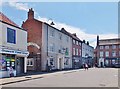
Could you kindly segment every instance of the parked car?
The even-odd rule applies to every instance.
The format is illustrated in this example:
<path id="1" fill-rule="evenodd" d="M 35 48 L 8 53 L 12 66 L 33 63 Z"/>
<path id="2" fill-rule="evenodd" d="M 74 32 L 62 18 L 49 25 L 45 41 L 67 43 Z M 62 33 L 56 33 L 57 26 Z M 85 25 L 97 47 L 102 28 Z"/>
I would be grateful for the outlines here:
<path id="1" fill-rule="evenodd" d="M 118 68 L 120 68 L 120 64 L 118 63 L 116 63 L 116 65 L 115 63 L 113 67 Z"/>

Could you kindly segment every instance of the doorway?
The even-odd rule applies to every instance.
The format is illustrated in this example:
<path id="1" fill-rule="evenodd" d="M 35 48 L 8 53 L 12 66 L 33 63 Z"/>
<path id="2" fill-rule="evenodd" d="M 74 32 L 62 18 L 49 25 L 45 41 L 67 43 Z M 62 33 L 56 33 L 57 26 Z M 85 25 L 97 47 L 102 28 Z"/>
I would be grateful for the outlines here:
<path id="1" fill-rule="evenodd" d="M 24 73 L 24 57 L 17 57 L 16 62 L 16 74 L 18 75 L 22 73 Z"/>
<path id="2" fill-rule="evenodd" d="M 62 70 L 62 58 L 59 58 L 59 69 Z"/>

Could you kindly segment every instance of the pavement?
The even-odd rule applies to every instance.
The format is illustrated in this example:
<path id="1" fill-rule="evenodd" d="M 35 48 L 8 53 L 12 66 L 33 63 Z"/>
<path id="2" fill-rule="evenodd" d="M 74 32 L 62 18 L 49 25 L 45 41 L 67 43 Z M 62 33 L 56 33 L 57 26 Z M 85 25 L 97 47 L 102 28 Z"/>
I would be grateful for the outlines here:
<path id="1" fill-rule="evenodd" d="M 48 73 L 44 72 L 40 72 L 32 73 L 33 74 L 29 73 L 31 74 L 25 74 L 27 75 L 23 74 L 22 76 L 13 77 L 7 78 L 1 78 L 0 81 L 0 85 L 4 85 L 14 83 L 25 81 L 36 79 L 42 78 L 49 75 L 60 74 L 62 74 L 72 72 L 78 71 L 78 69 L 74 69 L 76 70 L 68 70 L 64 71 L 66 70 L 62 71 L 52 72 Z"/>
<path id="2" fill-rule="evenodd" d="M 118 87 L 118 79 L 120 79 L 118 75 L 118 69 L 114 68 L 89 68 L 89 70 L 79 69 L 75 70 L 59 71 L 50 73 L 38 74 L 40 73 L 30 75 L 22 76 L 18 77 L 6 78 L 1 79 L 2 83 L 1 82 L 2 87 Z"/>

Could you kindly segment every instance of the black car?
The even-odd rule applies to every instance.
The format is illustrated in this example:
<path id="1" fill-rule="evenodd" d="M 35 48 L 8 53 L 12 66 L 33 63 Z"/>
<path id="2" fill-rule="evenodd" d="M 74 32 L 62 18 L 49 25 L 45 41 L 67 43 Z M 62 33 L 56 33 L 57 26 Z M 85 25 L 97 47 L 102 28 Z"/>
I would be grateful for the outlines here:
<path id="1" fill-rule="evenodd" d="M 114 65 L 115 68 L 120 68 L 120 64 L 117 63 L 115 64 Z"/>

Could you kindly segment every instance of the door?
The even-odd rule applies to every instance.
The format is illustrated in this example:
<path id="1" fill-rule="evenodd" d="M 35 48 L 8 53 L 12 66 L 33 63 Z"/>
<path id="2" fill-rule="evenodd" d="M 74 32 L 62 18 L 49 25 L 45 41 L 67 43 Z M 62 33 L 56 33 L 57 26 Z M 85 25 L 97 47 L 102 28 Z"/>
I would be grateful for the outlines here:
<path id="1" fill-rule="evenodd" d="M 62 70 L 62 60 L 63 59 L 59 58 L 59 69 Z"/>
<path id="2" fill-rule="evenodd" d="M 16 73 L 17 75 L 23 73 L 24 73 L 24 58 L 23 57 L 19 57 L 18 59 L 17 57 L 16 64 Z"/>

